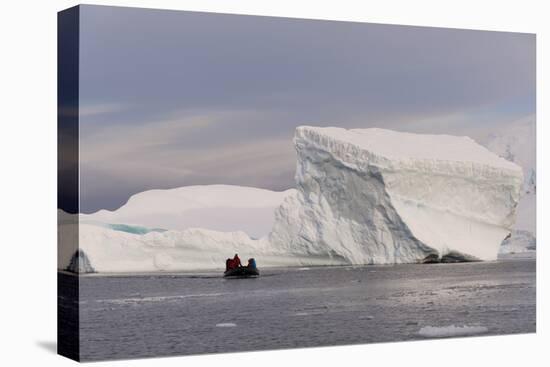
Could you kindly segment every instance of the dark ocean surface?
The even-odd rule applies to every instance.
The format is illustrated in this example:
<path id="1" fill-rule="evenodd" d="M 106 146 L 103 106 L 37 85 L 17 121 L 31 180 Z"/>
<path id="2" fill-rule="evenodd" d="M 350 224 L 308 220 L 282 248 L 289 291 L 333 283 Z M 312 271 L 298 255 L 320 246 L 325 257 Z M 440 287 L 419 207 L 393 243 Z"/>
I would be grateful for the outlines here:
<path id="1" fill-rule="evenodd" d="M 261 277 L 254 279 L 223 279 L 220 273 L 173 274 L 93 275 L 81 276 L 79 284 L 80 300 L 80 356 L 82 361 L 225 352 L 415 340 L 441 336 L 489 335 L 536 332 L 535 260 L 516 260 L 492 262 L 381 266 L 289 268 L 263 269 Z M 66 311 L 72 306 L 60 292 L 60 302 Z M 60 278 L 75 276 L 61 273 Z"/>

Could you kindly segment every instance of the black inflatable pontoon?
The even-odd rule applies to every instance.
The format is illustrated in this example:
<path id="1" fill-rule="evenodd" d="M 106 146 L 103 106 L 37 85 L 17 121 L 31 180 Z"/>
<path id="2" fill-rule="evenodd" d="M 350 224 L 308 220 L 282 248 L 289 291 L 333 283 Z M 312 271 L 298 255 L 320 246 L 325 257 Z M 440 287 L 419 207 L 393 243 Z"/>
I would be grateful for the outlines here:
<path id="1" fill-rule="evenodd" d="M 239 267 L 231 269 L 228 270 L 224 272 L 224 277 L 242 277 L 240 278 L 249 277 L 258 277 L 260 274 L 258 269 L 256 268 L 246 267 L 242 266 L 244 267 Z"/>

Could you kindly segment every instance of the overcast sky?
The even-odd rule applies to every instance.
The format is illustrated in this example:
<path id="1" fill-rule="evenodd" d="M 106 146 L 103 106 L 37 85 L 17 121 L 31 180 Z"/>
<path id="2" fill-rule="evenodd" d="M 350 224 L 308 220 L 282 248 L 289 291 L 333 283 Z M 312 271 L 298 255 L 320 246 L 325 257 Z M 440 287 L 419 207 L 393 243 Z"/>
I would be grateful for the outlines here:
<path id="1" fill-rule="evenodd" d="M 148 189 L 219 183 L 253 186 L 277 190 L 293 187 L 295 160 L 292 138 L 295 127 L 300 125 L 335 126 L 350 128 L 380 127 L 413 132 L 467 135 L 479 140 L 488 133 L 517 120 L 535 118 L 535 35 L 528 34 L 385 25 L 109 7 L 81 6 L 80 71 L 80 152 L 81 212 L 92 212 L 102 208 L 114 209 L 124 204 L 131 195 Z"/>

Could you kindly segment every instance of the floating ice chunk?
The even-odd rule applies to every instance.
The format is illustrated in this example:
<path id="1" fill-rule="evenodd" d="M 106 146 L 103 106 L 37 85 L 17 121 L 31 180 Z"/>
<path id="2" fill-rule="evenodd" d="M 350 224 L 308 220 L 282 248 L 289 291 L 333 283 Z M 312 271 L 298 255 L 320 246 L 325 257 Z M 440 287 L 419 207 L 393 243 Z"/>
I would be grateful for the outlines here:
<path id="1" fill-rule="evenodd" d="M 359 316 L 358 319 L 361 320 L 373 320 L 374 318 L 373 316 L 369 315 L 362 315 L 364 316 Z"/>
<path id="2" fill-rule="evenodd" d="M 430 326 L 422 327 L 418 333 L 421 337 L 433 338 L 454 337 L 471 335 L 482 334 L 488 332 L 488 328 L 481 326 L 466 326 L 468 325 L 460 326 L 451 325 L 449 326 L 438 327 Z"/>
<path id="3" fill-rule="evenodd" d="M 234 327 L 238 326 L 234 323 L 219 323 L 214 326 L 218 327 Z"/>

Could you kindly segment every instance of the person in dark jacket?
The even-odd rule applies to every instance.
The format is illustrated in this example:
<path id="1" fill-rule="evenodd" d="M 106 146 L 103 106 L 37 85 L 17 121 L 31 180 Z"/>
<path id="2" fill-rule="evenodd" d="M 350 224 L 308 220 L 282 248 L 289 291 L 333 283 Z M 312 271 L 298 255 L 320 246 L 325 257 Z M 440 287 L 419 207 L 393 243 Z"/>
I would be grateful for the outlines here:
<path id="1" fill-rule="evenodd" d="M 226 267 L 225 271 L 227 271 L 232 268 L 232 260 L 228 258 L 227 260 L 226 258 Z"/>
<path id="2" fill-rule="evenodd" d="M 253 269 L 257 268 L 256 267 L 256 263 L 254 258 L 250 258 L 248 261 L 248 263 L 247 267 Z"/>

